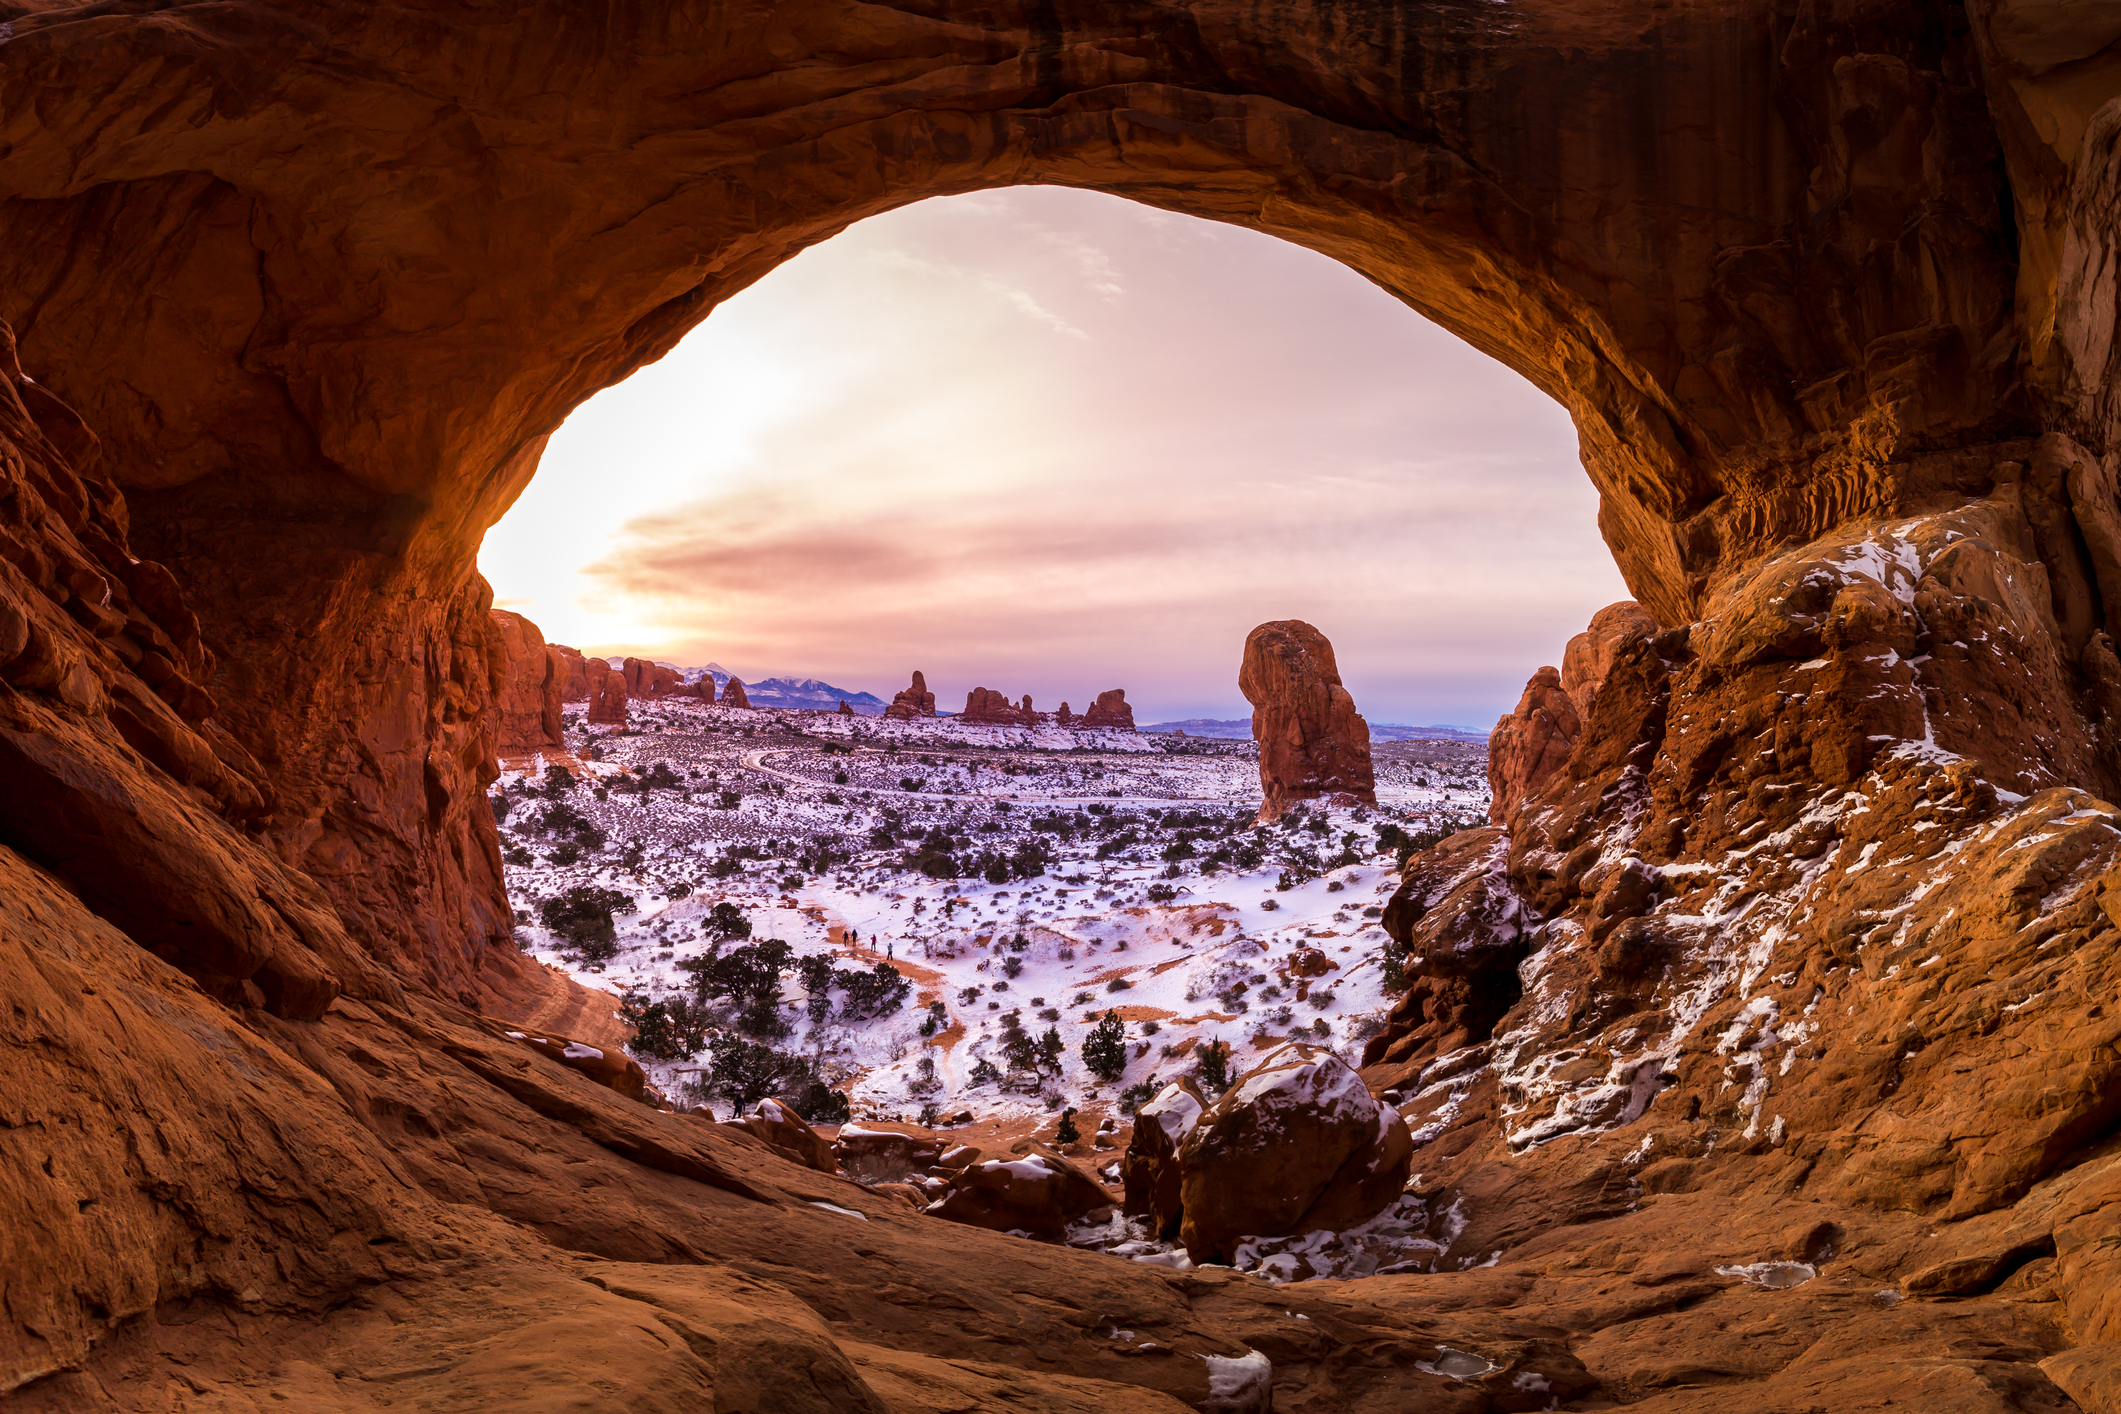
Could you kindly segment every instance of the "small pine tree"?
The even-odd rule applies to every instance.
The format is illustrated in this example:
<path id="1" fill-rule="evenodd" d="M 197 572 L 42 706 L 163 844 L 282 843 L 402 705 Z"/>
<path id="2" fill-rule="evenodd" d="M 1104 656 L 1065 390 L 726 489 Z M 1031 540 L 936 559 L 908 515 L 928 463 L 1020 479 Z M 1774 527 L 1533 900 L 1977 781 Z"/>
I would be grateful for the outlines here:
<path id="1" fill-rule="evenodd" d="M 1080 1132 L 1074 1121 L 1074 1117 L 1077 1112 L 1071 1105 L 1063 1111 L 1056 1133 L 1055 1140 L 1057 1145 L 1064 1146 L 1078 1142 L 1080 1138 Z"/>
<path id="2" fill-rule="evenodd" d="M 1202 1084 L 1213 1093 L 1219 1094 L 1228 1089 L 1231 1083 L 1229 1072 L 1229 1046 L 1225 1042 L 1213 1041 L 1201 1048 L 1199 1066 L 1199 1074 Z"/>
<path id="3" fill-rule="evenodd" d="M 1085 1067 L 1101 1079 L 1109 1081 L 1118 1079 L 1124 1071 L 1127 1061 L 1124 1025 L 1114 1010 L 1108 1010 L 1105 1016 L 1093 1027 L 1081 1046 L 1081 1054 Z"/>

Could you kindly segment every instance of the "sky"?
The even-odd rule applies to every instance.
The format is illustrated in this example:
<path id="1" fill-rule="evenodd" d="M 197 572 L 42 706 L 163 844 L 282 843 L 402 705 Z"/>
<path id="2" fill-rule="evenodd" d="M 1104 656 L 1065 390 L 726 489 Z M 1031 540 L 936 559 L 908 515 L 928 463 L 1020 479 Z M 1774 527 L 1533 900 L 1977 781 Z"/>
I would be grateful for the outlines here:
<path id="1" fill-rule="evenodd" d="M 664 359 L 581 405 L 552 439 L 534 481 L 485 539 L 480 562 L 500 606 L 527 615 L 556 643 L 694 666 L 713 660 L 748 681 L 788 674 L 891 697 L 918 667 L 947 711 L 977 685 L 1079 711 L 1102 690 L 1123 686 L 1140 722 L 1250 715 L 1235 682 L 1247 632 L 1268 619 L 1302 618 L 1328 635 L 1356 706 L 1373 722 L 1489 726 L 1600 606 L 1628 596 L 1595 526 L 1596 505 L 1567 415 L 1547 396 L 1336 262 L 1271 237 L 1069 188 L 1027 187 L 928 201 L 871 219 L 802 254 L 726 302 Z"/>

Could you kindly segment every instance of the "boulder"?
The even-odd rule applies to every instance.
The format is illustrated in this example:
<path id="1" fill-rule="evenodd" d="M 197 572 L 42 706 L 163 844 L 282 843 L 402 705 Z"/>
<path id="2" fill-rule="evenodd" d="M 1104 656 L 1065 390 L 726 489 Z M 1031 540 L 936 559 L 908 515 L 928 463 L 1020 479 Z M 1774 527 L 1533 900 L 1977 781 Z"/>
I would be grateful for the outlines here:
<path id="1" fill-rule="evenodd" d="M 942 1141 L 885 1130 L 870 1129 L 851 1123 L 841 1127 L 832 1147 L 837 1167 L 851 1178 L 868 1183 L 894 1182 L 936 1166 L 944 1148 Z"/>
<path id="2" fill-rule="evenodd" d="M 760 1101 L 751 1114 L 732 1122 L 795 1161 L 822 1173 L 835 1173 L 837 1166 L 833 1146 L 821 1136 L 800 1116 L 779 1100 L 768 1098 Z"/>
<path id="3" fill-rule="evenodd" d="M 494 707 L 499 751 L 505 753 L 555 749 L 562 745 L 561 698 L 571 665 L 565 656 L 545 643 L 537 625 L 521 615 L 495 608 L 489 612 L 499 651 L 499 668 L 495 675 Z"/>
<path id="4" fill-rule="evenodd" d="M 1505 824 L 1512 809 L 1564 767 L 1583 726 L 1574 697 L 1564 687 L 1560 673 L 1551 666 L 1543 666 L 1529 679 L 1516 710 L 1499 720 L 1489 739 L 1490 821 Z"/>
<path id="5" fill-rule="evenodd" d="M 628 696 L 624 676 L 599 658 L 584 659 L 589 688 L 587 720 L 590 724 L 624 727 L 628 724 Z"/>
<path id="6" fill-rule="evenodd" d="M 926 1208 L 931 1215 L 997 1231 L 1019 1231 L 1050 1238 L 1061 1236 L 1067 1224 L 1111 1203 L 1111 1196 L 1087 1171 L 1049 1146 L 1035 1145 L 1022 1157 L 973 1163 L 960 1171 L 944 1196 Z"/>
<path id="7" fill-rule="evenodd" d="M 1263 801 L 1258 817 L 1262 823 L 1277 819 L 1298 801 L 1322 798 L 1333 804 L 1376 804 L 1368 727 L 1341 681 L 1331 644 L 1322 633 L 1306 622 L 1291 620 L 1260 624 L 1247 638 L 1238 686 L 1254 707 L 1252 730 L 1258 745 Z"/>
<path id="8" fill-rule="evenodd" d="M 1240 1239 L 1349 1227 L 1373 1217 L 1398 1197 L 1408 1177 L 1412 1146 L 1398 1113 L 1374 1099 L 1356 1072 L 1327 1050 L 1292 1042 L 1276 1049 L 1201 1116 L 1179 1147 L 1183 1217 L 1179 1234 L 1194 1262 L 1226 1260 Z"/>
<path id="9" fill-rule="evenodd" d="M 935 715 L 935 695 L 927 689 L 923 673 L 917 669 L 912 673 L 910 686 L 897 694 L 884 712 L 887 717 L 904 720 Z"/>
<path id="10" fill-rule="evenodd" d="M 590 1045 L 565 1035 L 488 1019 L 504 1038 L 516 1041 L 603 1086 L 633 1100 L 649 1103 L 654 1093 L 641 1066 L 621 1049 Z"/>
<path id="11" fill-rule="evenodd" d="M 732 676 L 724 684 L 721 695 L 721 705 L 726 707 L 747 709 L 751 707 L 743 684 L 740 679 Z"/>
<path id="12" fill-rule="evenodd" d="M 1138 1110 L 1128 1147 L 1121 1162 L 1125 1212 L 1148 1221 L 1157 1239 L 1175 1237 L 1182 1217 L 1182 1178 L 1178 1157 L 1183 1144 L 1209 1105 L 1190 1076 L 1181 1078 L 1168 1084 Z"/>
<path id="13" fill-rule="evenodd" d="M 1123 689 L 1115 688 L 1099 694 L 1092 706 L 1083 714 L 1081 725 L 1086 728 L 1105 728 L 1129 731 L 1137 730 L 1131 707 L 1126 701 Z"/>

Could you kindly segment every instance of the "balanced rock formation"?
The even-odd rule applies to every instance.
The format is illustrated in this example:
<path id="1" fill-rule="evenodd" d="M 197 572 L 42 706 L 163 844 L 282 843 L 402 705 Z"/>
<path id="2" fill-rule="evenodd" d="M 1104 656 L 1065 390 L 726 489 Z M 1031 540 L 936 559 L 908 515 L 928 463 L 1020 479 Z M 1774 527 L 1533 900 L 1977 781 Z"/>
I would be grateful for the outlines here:
<path id="1" fill-rule="evenodd" d="M 733 708 L 749 709 L 751 705 L 743 684 L 738 678 L 731 676 L 723 686 L 720 701 L 723 706 Z"/>
<path id="2" fill-rule="evenodd" d="M 1138 1110 L 1121 1169 L 1124 1191 L 1124 1209 L 1128 1214 L 1146 1220 L 1156 1238 L 1167 1240 L 1177 1236 L 1183 1214 L 1182 1175 L 1179 1157 L 1185 1141 L 1209 1105 L 1190 1077 L 1169 1083 Z"/>
<path id="3" fill-rule="evenodd" d="M 1079 725 L 1085 728 L 1104 728 L 1127 731 L 1136 730 L 1131 707 L 1126 701 L 1123 689 L 1116 688 L 1100 693 L 1089 709 L 1081 717 Z"/>
<path id="4" fill-rule="evenodd" d="M 441 0 L 388 22 L 331 0 L 174 7 L 15 5 L 0 32 L 0 311 L 23 339 L 0 363 L 0 1047 L 8 1105 L 0 1385 L 22 1409 L 346 1404 L 384 1372 L 398 1404 L 511 1407 L 562 1389 L 624 1407 L 1201 1409 L 1234 1365 L 1272 1367 L 1261 1401 L 1292 1409 L 1520 1406 L 1570 1398 L 1649 1409 L 2095 1409 L 2121 1372 L 2121 1160 L 2114 1153 L 2121 800 L 2121 339 L 2121 88 L 2106 9 L 2084 4 L 1513 3 L 1500 24 L 1456 6 L 1191 3 L 1186 8 L 991 4 L 483 8 Z M 516 948 L 485 787 L 495 769 L 493 628 L 476 550 L 573 407 L 665 353 L 719 303 L 835 230 L 929 196 L 1044 180 L 1135 195 L 1322 249 L 1548 390 L 1574 418 L 1603 536 L 1657 631 L 1618 648 L 1563 761 L 1423 889 L 1417 932 L 1472 956 L 1532 943 L 1488 1040 L 1429 989 L 1392 1080 L 1415 1119 L 1436 1271 L 1316 1290 L 1153 1269 L 935 1221 L 722 1131 L 630 1100 L 476 1022 L 540 976 Z"/>
<path id="5" fill-rule="evenodd" d="M 561 709 L 566 682 L 572 665 L 563 653 L 545 644 L 539 627 L 521 615 L 498 609 L 490 611 L 500 660 L 493 674 L 496 694 L 495 715 L 498 749 L 503 753 L 556 749 L 563 745 Z"/>
<path id="6" fill-rule="evenodd" d="M 1179 1147 L 1181 1238 L 1195 1262 L 1228 1258 L 1240 1239 L 1352 1227 L 1374 1216 L 1397 1199 L 1407 1179 L 1413 1146 L 1397 1110 L 1378 1104 L 1357 1074 L 1329 1051 L 1297 1042 L 1278 1047 L 1192 1123 Z M 1183 1107 L 1173 1106 L 1174 1119 L 1183 1117 Z"/>
<path id="7" fill-rule="evenodd" d="M 935 695 L 927 689 L 923 673 L 916 669 L 912 674 L 910 686 L 898 693 L 886 708 L 885 715 L 895 719 L 905 720 L 935 716 Z"/>
<path id="8" fill-rule="evenodd" d="M 998 692 L 984 687 L 976 687 L 969 692 L 961 720 L 968 723 L 1017 726 L 1034 725 L 1038 719 L 1032 708 L 1032 700 L 1027 694 L 1020 707 Z"/>
<path id="9" fill-rule="evenodd" d="M 584 661 L 589 691 L 586 721 L 591 724 L 624 727 L 628 724 L 628 694 L 624 675 L 602 659 L 590 658 Z"/>
<path id="10" fill-rule="evenodd" d="M 1049 1238 L 1061 1236 L 1067 1224 L 1112 1204 L 1112 1199 L 1096 1179 L 1064 1155 L 1044 1145 L 1033 1145 L 1025 1155 L 1013 1159 L 978 1161 L 965 1166 L 952 1178 L 948 1191 L 926 1210 L 936 1217 L 1002 1232 L 1028 1232 Z"/>
<path id="11" fill-rule="evenodd" d="M 1321 632 L 1303 621 L 1288 620 L 1259 625 L 1247 637 L 1238 686 L 1254 707 L 1252 731 L 1259 748 L 1259 765 L 1264 799 L 1257 818 L 1262 822 L 1274 821 L 1299 801 L 1322 799 L 1335 804 L 1377 803 L 1367 726 L 1341 681 L 1331 645 Z"/>

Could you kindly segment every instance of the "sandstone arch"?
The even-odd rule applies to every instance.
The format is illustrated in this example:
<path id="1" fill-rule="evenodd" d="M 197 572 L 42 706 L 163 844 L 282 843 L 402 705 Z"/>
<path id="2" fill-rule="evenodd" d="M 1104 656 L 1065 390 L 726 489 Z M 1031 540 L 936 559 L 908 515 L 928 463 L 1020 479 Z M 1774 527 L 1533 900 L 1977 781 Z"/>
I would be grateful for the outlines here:
<path id="1" fill-rule="evenodd" d="M 197 1300 L 253 1334 L 320 1319 L 365 1286 L 399 1281 L 470 1330 L 501 1310 L 443 1279 L 466 1252 L 526 1286 L 563 1282 L 545 1245 L 597 1253 L 613 1322 L 698 1306 L 643 1264 L 727 1261 L 723 1291 L 840 1382 L 963 1340 L 995 1369 L 1062 1351 L 1097 1378 L 1199 1398 L 1199 1381 L 1041 1310 L 1028 1324 L 910 1316 L 886 1294 L 811 1281 L 801 1311 L 758 1284 L 786 1250 L 830 1251 L 805 1190 L 764 1158 L 541 1073 L 452 1005 L 523 995 L 482 796 L 497 667 L 472 553 L 567 408 L 661 352 L 731 292 L 859 218 L 922 197 L 1032 180 L 1087 186 L 1285 236 L 1344 261 L 1548 389 L 1576 416 L 1607 534 L 1637 596 L 1670 631 L 1709 616 L 1695 648 L 1651 638 L 1616 666 L 1568 766 L 1421 924 L 1469 958 L 1515 942 L 1472 935 L 1520 907 L 1583 927 L 1584 1030 L 1648 999 L 1670 942 L 1646 919 L 1655 862 L 1747 832 L 1748 675 L 1795 614 L 1835 646 L 1894 646 L 1835 659 L 1821 734 L 1775 725 L 1762 791 L 1867 781 L 1869 701 L 1907 689 L 1919 637 L 1884 600 L 1808 600 L 1800 546 L 1848 521 L 1966 508 L 1926 554 L 1954 555 L 1944 610 L 1987 603 L 2024 650 L 1944 678 L 1938 718 L 1883 726 L 1979 750 L 2021 792 L 2111 781 L 2121 670 L 2101 635 L 2121 601 L 2111 445 L 2121 78 L 2104 21 L 2026 2 L 1652 5 L 1148 2 L 545 4 L 510 9 L 13 0 L 0 19 L 0 306 L 31 377 L 0 400 L 14 578 L 0 626 L 41 655 L 7 699 L 5 838 L 9 1091 L 43 1107 L 0 1132 L 18 1172 L 48 1176 L 0 1233 L 26 1294 L 8 1334 L 7 1378 L 61 1387 L 94 1351 L 108 1375 L 161 1339 L 139 1317 Z M 1804 1154 L 1726 1146 L 1730 1162 L 1826 1166 L 1845 1211 L 1882 1212 L 1908 1184 L 1970 1232 L 2044 1182 L 2035 1238 L 2001 1221 L 1973 1257 L 1940 1252 L 1928 1290 L 1977 1292 L 2049 1243 L 2078 1340 L 2114 1341 L 2091 1167 L 2059 1198 L 2055 1166 L 2110 1127 L 2111 1048 L 2091 1009 L 2062 1082 L 1996 1103 L 2024 1123 L 1991 1150 L 1940 1145 L 1882 1101 L 1924 1064 L 1892 1043 L 1795 1112 L 1826 1136 Z M 2005 949 L 2043 895 L 2023 862 L 2065 877 L 2104 857 L 2081 792 L 2014 819 L 2031 854 L 1968 855 L 1969 948 Z M 1261 1337 L 1256 1300 L 1038 1255 L 1042 1282 L 1118 1299 L 1193 1354 Z M 1496 1230 L 1517 1246 L 1612 1177 L 1584 1146 L 1542 1160 L 1530 1125 L 1464 1191 L 1521 1214 Z M 1322 1346 L 1291 1345 L 1286 1379 L 1339 1408 L 1378 1388 L 1333 1361 L 1405 1316 L 1373 1303 Z M 1648 755 L 1673 795 L 1621 868 L 1571 868 Z M 1912 767 L 1879 790 L 1973 830 L 1998 804 L 1993 785 Z M 142 900 L 207 900 L 219 950 L 157 925 Z M 130 819 L 147 822 L 92 880 L 82 852 Z M 2067 937 L 2110 946 L 2098 908 L 2077 895 Z M 335 1338 L 386 1348 L 383 1318 L 345 1317 Z M 1662 1073 L 1641 1068 L 1610 1100 L 1648 1108 Z M 1816 940 L 1820 956 L 1859 955 L 1868 920 Z M 968 1278 L 929 1260 L 915 1288 L 956 1291 Z M 1663 734 L 1693 709 L 1711 726 L 1678 751 Z M 1960 1096 L 1948 1065 L 1907 1093 Z"/>

